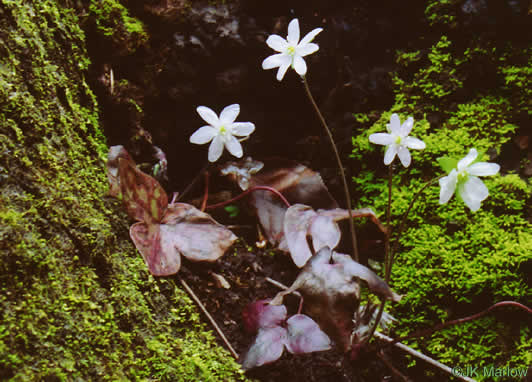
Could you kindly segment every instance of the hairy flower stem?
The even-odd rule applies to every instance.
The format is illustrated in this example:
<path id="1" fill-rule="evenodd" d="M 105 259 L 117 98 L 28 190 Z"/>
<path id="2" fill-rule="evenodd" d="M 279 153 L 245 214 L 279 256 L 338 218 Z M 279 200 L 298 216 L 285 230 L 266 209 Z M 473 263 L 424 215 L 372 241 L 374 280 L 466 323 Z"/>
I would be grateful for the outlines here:
<path id="1" fill-rule="evenodd" d="M 394 262 L 394 258 L 398 248 L 401 236 L 404 230 L 406 224 L 407 218 L 415 202 L 424 190 L 442 178 L 442 175 L 429 181 L 415 194 L 402 218 L 399 228 L 397 232 L 392 250 L 390 254 L 389 265 L 389 276 L 391 275 L 392 267 Z M 389 277 L 386 279 L 387 283 L 389 281 Z"/>
<path id="2" fill-rule="evenodd" d="M 391 268 L 391 264 L 390 241 L 392 233 L 391 228 L 391 214 L 392 192 L 393 168 L 393 164 L 389 164 L 388 185 L 388 199 L 386 215 L 386 223 L 387 231 L 385 237 L 385 280 L 388 284 L 390 278 Z"/>
<path id="3" fill-rule="evenodd" d="M 266 186 L 254 186 L 237 196 L 226 201 L 215 204 L 214 205 L 206 206 L 205 209 L 213 209 L 217 208 L 222 207 L 242 198 L 252 192 L 258 190 L 263 190 L 271 192 L 278 196 L 288 209 L 291 205 L 287 200 L 279 191 L 272 187 Z"/>
<path id="4" fill-rule="evenodd" d="M 442 177 L 435 178 L 426 183 L 413 197 L 401 221 L 395 240 L 393 248 L 390 252 L 390 241 L 391 237 L 390 222 L 392 186 L 392 178 L 393 172 L 392 165 L 390 165 L 389 170 L 388 192 L 387 223 L 388 231 L 385 240 L 385 280 L 387 284 L 390 280 L 394 257 L 398 247 L 399 240 L 404 229 L 408 215 L 417 199 L 425 189 L 440 179 Z M 383 300 L 380 305 L 376 320 L 369 333 L 362 345 L 365 345 L 371 338 L 380 322 L 386 302 L 386 300 Z"/>
<path id="5" fill-rule="evenodd" d="M 331 132 L 313 97 L 306 79 L 305 76 L 300 76 L 304 85 L 305 91 L 325 130 L 328 136 L 334 152 L 340 172 L 343 184 L 349 216 L 352 216 L 351 198 L 344 169 L 342 163 L 338 150 Z M 354 260 L 359 261 L 357 241 L 353 219 L 350 217 L 349 222 L 353 248 Z"/>
<path id="6" fill-rule="evenodd" d="M 385 266 L 385 280 L 387 284 L 390 278 L 391 268 L 391 264 L 390 241 L 392 232 L 391 229 L 391 206 L 392 200 L 393 168 L 393 164 L 390 164 L 388 174 L 388 201 L 386 215 L 386 224 L 385 247 L 385 258 L 384 262 Z M 366 338 L 362 343 L 361 346 L 363 346 L 370 340 L 379 324 L 383 314 L 386 302 L 386 300 L 382 300 L 374 323 L 369 332 L 369 334 Z"/>

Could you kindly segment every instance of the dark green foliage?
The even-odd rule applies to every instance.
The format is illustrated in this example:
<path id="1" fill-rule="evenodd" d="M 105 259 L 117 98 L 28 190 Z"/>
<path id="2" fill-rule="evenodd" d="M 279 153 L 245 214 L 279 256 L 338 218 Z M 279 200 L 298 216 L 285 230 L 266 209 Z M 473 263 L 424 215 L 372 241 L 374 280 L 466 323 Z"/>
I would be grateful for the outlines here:
<path id="1" fill-rule="evenodd" d="M 243 376 L 240 369 L 227 352 L 216 346 L 212 334 L 206 332 L 189 298 L 169 280 L 156 280 L 148 274 L 143 261 L 129 240 L 127 219 L 119 204 L 104 196 L 108 190 L 104 167 L 107 149 L 99 127 L 96 101 L 84 78 L 88 64 L 83 33 L 72 9 L 60 6 L 57 1 L 1 0 L 0 5 L 0 354 L 0 379 L 19 381 L 64 380 L 224 380 L 237 380 Z"/>
<path id="2" fill-rule="evenodd" d="M 395 226 L 416 192 L 430 179 L 444 174 L 437 162 L 438 157 L 463 158 L 472 147 L 483 153 L 481 160 L 496 162 L 501 160 L 500 154 L 511 142 L 513 135 L 525 123 L 522 115 L 530 115 L 530 64 L 522 60 L 531 50 L 505 42 L 495 42 L 479 37 L 465 43 L 443 35 L 433 38 L 431 48 L 397 53 L 398 71 L 393 75 L 396 94 L 395 104 L 378 119 L 374 117 L 367 121 L 357 115 L 357 120 L 368 127 L 362 135 L 353 138 L 353 157 L 360 169 L 355 178 L 357 207 L 373 207 L 383 218 L 387 201 L 387 184 L 382 147 L 369 143 L 368 136 L 373 133 L 384 132 L 393 112 L 399 113 L 402 121 L 411 114 L 416 119 L 411 135 L 425 141 L 427 148 L 421 151 L 411 151 L 413 160 L 409 170 L 397 165 L 394 181 L 392 218 Z M 409 223 L 400 243 L 390 285 L 399 293 L 405 295 L 399 304 L 390 305 L 390 313 L 399 319 L 395 335 L 406 335 L 416 330 L 481 311 L 496 301 L 513 300 L 530 305 L 532 290 L 527 281 L 532 260 L 532 227 L 527 218 L 527 207 L 531 201 L 531 183 L 508 171 L 503 162 L 502 174 L 483 179 L 491 193 L 478 212 L 472 213 L 455 195 L 447 205 L 439 206 L 439 188 L 436 183 L 422 194 L 410 215 Z M 488 365 L 526 367 L 532 362 L 530 336 L 526 315 L 506 308 L 505 312 L 447 329 L 419 341 L 413 340 L 408 343 L 448 365 Z M 449 29 L 455 28 L 454 1 L 432 1 L 427 7 L 426 14 L 429 24 L 443 24 Z M 479 82 L 479 71 L 483 80 Z"/>

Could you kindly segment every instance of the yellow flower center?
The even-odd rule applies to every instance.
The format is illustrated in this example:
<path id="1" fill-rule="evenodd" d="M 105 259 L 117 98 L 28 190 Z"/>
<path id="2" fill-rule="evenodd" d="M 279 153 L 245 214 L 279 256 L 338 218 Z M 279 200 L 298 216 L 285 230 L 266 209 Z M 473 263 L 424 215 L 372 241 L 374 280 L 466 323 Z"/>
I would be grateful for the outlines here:
<path id="1" fill-rule="evenodd" d="M 227 130 L 225 126 L 221 126 L 219 129 L 219 133 L 223 135 L 225 135 L 227 132 Z"/>
<path id="2" fill-rule="evenodd" d="M 458 183 L 462 184 L 463 183 L 467 180 L 468 176 L 467 172 L 466 171 L 462 171 L 458 173 L 458 175 L 457 179 Z"/>
<path id="3" fill-rule="evenodd" d="M 400 145 L 402 140 L 401 136 L 397 136 L 395 139 L 395 143 L 398 145 Z"/>
<path id="4" fill-rule="evenodd" d="M 295 47 L 291 46 L 290 45 L 287 49 L 287 54 L 291 56 L 293 56 L 295 53 Z"/>

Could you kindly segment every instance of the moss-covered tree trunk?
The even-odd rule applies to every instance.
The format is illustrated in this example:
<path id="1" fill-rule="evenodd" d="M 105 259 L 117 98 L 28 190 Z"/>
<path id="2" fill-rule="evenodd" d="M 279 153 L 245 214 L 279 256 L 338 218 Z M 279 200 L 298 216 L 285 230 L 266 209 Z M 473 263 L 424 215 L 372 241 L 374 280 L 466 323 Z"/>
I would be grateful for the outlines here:
<path id="1" fill-rule="evenodd" d="M 128 237 L 128 222 L 118 203 L 106 196 L 107 188 L 104 164 L 107 148 L 99 127 L 97 102 L 84 78 L 89 62 L 85 49 L 84 35 L 75 12 L 67 1 L 35 0 L 1 0 L 0 5 L 0 350 L 0 379 L 36 380 L 235 380 L 243 377 L 238 366 L 227 352 L 216 346 L 211 332 L 206 332 L 193 305 L 184 293 L 168 280 L 157 280 L 150 276 Z"/>

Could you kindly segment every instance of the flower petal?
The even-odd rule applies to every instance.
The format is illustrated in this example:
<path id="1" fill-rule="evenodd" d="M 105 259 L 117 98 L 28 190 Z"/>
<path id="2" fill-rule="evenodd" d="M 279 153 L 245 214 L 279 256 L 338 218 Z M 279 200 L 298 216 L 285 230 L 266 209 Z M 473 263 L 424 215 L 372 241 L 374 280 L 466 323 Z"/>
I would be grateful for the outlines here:
<path id="1" fill-rule="evenodd" d="M 209 125 L 200 128 L 194 133 L 191 136 L 189 140 L 191 143 L 198 144 L 204 144 L 211 141 L 216 134 L 216 129 Z"/>
<path id="2" fill-rule="evenodd" d="M 283 62 L 283 57 L 287 56 L 283 53 L 279 53 L 270 56 L 263 60 L 262 65 L 262 69 L 266 70 L 281 66 Z"/>
<path id="3" fill-rule="evenodd" d="M 237 136 L 241 136 L 244 137 L 249 135 L 255 130 L 255 126 L 253 123 L 249 122 L 236 122 L 232 124 L 232 134 Z"/>
<path id="4" fill-rule="evenodd" d="M 240 111 L 240 105 L 238 104 L 233 104 L 224 108 L 220 114 L 219 121 L 220 119 L 220 123 L 225 125 L 232 124 L 236 119 Z"/>
<path id="5" fill-rule="evenodd" d="M 479 162 L 481 163 L 475 163 L 473 164 L 466 170 L 469 174 L 477 176 L 491 176 L 497 174 L 500 169 L 499 165 L 495 163 Z"/>
<path id="6" fill-rule="evenodd" d="M 390 122 L 391 123 L 387 124 L 387 130 L 396 134 L 399 134 L 400 129 L 401 125 L 399 116 L 395 113 L 391 115 Z"/>
<path id="7" fill-rule="evenodd" d="M 271 48 L 278 52 L 284 52 L 286 49 L 288 45 L 287 41 L 280 36 L 273 34 L 275 35 L 270 35 L 266 41 L 267 45 Z"/>
<path id="8" fill-rule="evenodd" d="M 299 42 L 300 32 L 298 20 L 297 18 L 291 21 L 288 26 L 288 34 L 287 39 L 288 43 L 294 44 L 295 46 Z"/>
<path id="9" fill-rule="evenodd" d="M 410 165 L 411 161 L 411 155 L 407 147 L 406 147 L 402 145 L 398 147 L 398 156 L 401 162 L 404 167 L 408 167 Z"/>
<path id="10" fill-rule="evenodd" d="M 376 134 L 371 134 L 369 137 L 369 141 L 372 143 L 382 145 L 388 145 L 392 144 L 394 140 L 392 135 L 387 133 L 374 133 Z"/>
<path id="11" fill-rule="evenodd" d="M 406 137 L 403 142 L 406 147 L 413 149 L 422 150 L 420 149 L 425 149 L 426 145 L 424 142 L 416 138 L 410 137 Z"/>
<path id="12" fill-rule="evenodd" d="M 219 159 L 222 154 L 224 146 L 224 142 L 222 137 L 220 135 L 216 135 L 211 143 L 209 147 L 208 156 L 208 160 L 211 162 L 215 162 Z"/>
<path id="13" fill-rule="evenodd" d="M 309 44 L 302 45 L 300 44 L 296 49 L 296 54 L 302 57 L 306 56 L 315 52 L 319 50 L 319 46 L 317 44 L 313 43 L 309 43 Z"/>
<path id="14" fill-rule="evenodd" d="M 302 40 L 300 41 L 299 46 L 302 46 L 311 42 L 316 36 L 318 34 L 322 31 L 323 31 L 323 28 L 316 28 L 304 36 Z"/>
<path id="15" fill-rule="evenodd" d="M 477 211 L 480 207 L 480 203 L 489 196 L 489 191 L 482 181 L 478 178 L 474 176 L 470 176 L 464 184 L 459 187 L 459 193 L 466 205 L 473 211 Z"/>
<path id="16" fill-rule="evenodd" d="M 226 142 L 225 141 L 225 146 L 230 153 L 234 156 L 240 158 L 243 156 L 243 151 L 242 147 L 240 143 L 234 136 L 230 136 Z"/>
<path id="17" fill-rule="evenodd" d="M 440 187 L 440 196 L 439 203 L 444 204 L 448 202 L 454 193 L 456 188 L 457 180 L 457 172 L 454 168 L 449 175 L 441 178 L 439 181 Z"/>
<path id="18" fill-rule="evenodd" d="M 398 150 L 398 146 L 396 144 L 393 144 L 389 145 L 386 151 L 384 159 L 384 163 L 385 165 L 389 165 L 392 162 L 396 155 Z"/>
<path id="19" fill-rule="evenodd" d="M 276 77 L 278 81 L 281 81 L 283 79 L 286 72 L 290 66 L 291 64 L 290 60 L 285 60 L 280 66 Z M 288 56 L 287 58 L 289 58 Z"/>
<path id="20" fill-rule="evenodd" d="M 219 120 L 218 117 L 215 112 L 211 109 L 207 107 L 203 106 L 199 106 L 196 110 L 202 119 L 211 125 L 215 127 L 219 124 Z"/>
<path id="21" fill-rule="evenodd" d="M 478 155 L 477 149 L 472 148 L 466 156 L 458 162 L 457 166 L 458 172 L 462 171 L 467 167 L 475 160 Z"/>
<path id="22" fill-rule="evenodd" d="M 414 123 L 413 117 L 408 117 L 406 121 L 401 125 L 400 131 L 400 135 L 403 137 L 405 137 L 409 135 L 413 127 L 413 123 Z"/>
<path id="23" fill-rule="evenodd" d="M 300 76 L 304 76 L 306 74 L 307 70 L 307 66 L 303 58 L 297 55 L 294 56 L 293 66 L 295 70 Z"/>

